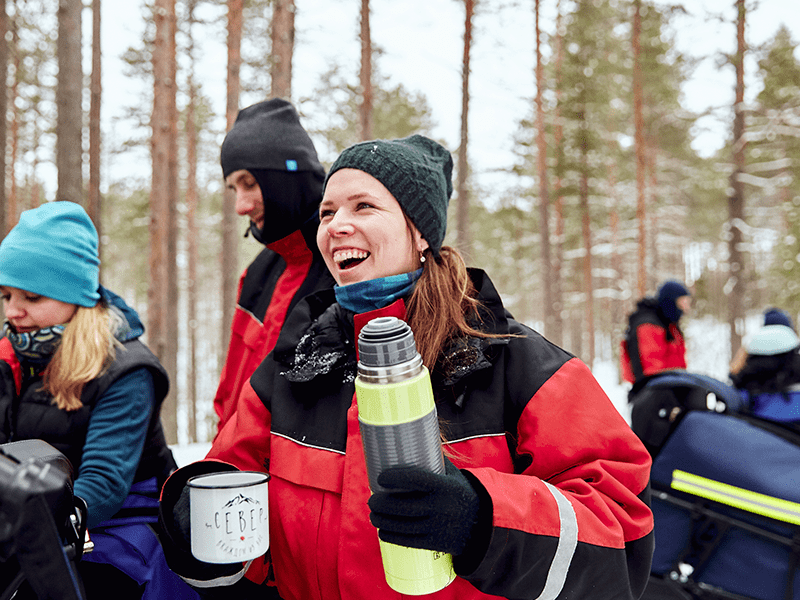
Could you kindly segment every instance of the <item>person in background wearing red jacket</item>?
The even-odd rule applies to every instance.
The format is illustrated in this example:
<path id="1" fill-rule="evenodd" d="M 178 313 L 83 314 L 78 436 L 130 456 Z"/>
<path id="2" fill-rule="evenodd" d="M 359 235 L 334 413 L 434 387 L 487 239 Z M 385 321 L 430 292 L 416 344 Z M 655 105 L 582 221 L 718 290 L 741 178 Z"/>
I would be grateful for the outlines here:
<path id="1" fill-rule="evenodd" d="M 669 370 L 687 368 L 685 339 L 678 324 L 683 314 L 691 309 L 691 294 L 685 285 L 677 281 L 669 280 L 661 284 L 656 297 L 646 297 L 639 301 L 635 310 L 630 316 L 625 338 L 622 343 L 621 354 L 622 371 L 624 379 L 633 385 L 629 393 L 629 398 L 634 397 L 653 375 Z"/>
<path id="2" fill-rule="evenodd" d="M 478 269 L 467 269 L 458 251 L 444 244 L 453 162 L 450 153 L 435 141 L 416 135 L 404 139 L 363 142 L 346 149 L 331 167 L 321 205 L 317 244 L 338 285 L 305 298 L 289 315 L 275 347 L 250 380 L 266 411 L 260 438 L 243 426 L 240 437 L 218 437 L 206 459 L 179 469 L 162 488 L 161 513 L 174 570 L 197 586 L 230 585 L 243 565 L 208 565 L 192 559 L 188 543 L 188 478 L 199 473 L 252 468 L 256 464 L 269 473 L 269 552 L 259 562 L 267 564 L 269 579 L 284 600 L 398 600 L 404 596 L 387 586 L 378 540 L 452 554 L 456 578 L 446 587 L 425 597 L 434 600 L 501 598 L 639 599 L 648 579 L 653 549 L 653 520 L 649 505 L 650 456 L 584 364 L 508 314 L 487 274 Z M 386 490 L 370 494 L 355 391 L 356 343 L 362 325 L 381 315 L 404 319 L 414 333 L 417 348 L 429 369 L 444 446 L 446 473 L 439 475 L 414 467 L 387 468 L 377 481 Z M 269 588 L 248 589 L 251 597 L 268 598 Z M 243 598 L 239 580 L 227 596 Z"/>
<path id="3" fill-rule="evenodd" d="M 230 343 L 214 401 L 219 433 L 231 418 L 244 397 L 252 394 L 248 381 L 252 373 L 274 346 L 288 311 L 304 296 L 334 284 L 317 250 L 315 238 L 318 221 L 318 210 L 325 174 L 311 139 L 302 126 L 295 108 L 286 100 L 275 98 L 243 108 L 221 146 L 221 164 L 226 186 L 235 192 L 237 214 L 250 218 L 248 233 L 266 246 L 240 277 L 237 304 L 231 327 Z"/>

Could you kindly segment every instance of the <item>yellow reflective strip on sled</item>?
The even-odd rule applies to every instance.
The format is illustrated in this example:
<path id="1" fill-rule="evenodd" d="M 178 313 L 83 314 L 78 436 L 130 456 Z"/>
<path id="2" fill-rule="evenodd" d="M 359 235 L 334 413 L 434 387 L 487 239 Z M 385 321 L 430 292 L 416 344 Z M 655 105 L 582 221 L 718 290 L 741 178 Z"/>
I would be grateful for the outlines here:
<path id="1" fill-rule="evenodd" d="M 773 497 L 699 476 L 679 470 L 674 470 L 671 485 L 673 489 L 688 493 L 757 514 L 785 522 L 800 525 L 800 503 L 794 502 Z"/>

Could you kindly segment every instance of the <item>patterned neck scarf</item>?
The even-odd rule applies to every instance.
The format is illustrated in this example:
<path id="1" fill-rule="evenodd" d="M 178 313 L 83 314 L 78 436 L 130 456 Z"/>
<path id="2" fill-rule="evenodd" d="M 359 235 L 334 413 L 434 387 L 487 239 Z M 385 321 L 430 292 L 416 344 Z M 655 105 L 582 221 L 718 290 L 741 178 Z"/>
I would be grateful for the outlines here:
<path id="1" fill-rule="evenodd" d="M 9 322 L 5 321 L 3 325 L 3 333 L 9 340 L 15 352 L 20 358 L 36 362 L 48 362 L 55 352 L 61 340 L 65 325 L 56 325 L 30 332 L 18 333 Z"/>
<path id="2" fill-rule="evenodd" d="M 344 308 L 358 314 L 376 310 L 387 306 L 399 298 L 407 296 L 413 289 L 423 270 L 422 267 L 414 272 L 358 282 L 344 286 L 334 285 L 334 290 L 337 302 Z"/>

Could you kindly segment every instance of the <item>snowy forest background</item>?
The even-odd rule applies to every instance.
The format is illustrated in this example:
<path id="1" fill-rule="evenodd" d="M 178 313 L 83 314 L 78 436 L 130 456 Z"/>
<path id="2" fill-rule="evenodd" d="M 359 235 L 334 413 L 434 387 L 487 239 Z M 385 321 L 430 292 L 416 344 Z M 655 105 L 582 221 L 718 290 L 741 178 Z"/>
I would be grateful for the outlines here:
<path id="1" fill-rule="evenodd" d="M 759 4 L 736 0 L 719 3 L 720 12 L 699 14 L 730 38 L 729 51 L 700 56 L 680 51 L 675 38 L 696 6 L 634 0 L 436 0 L 426 9 L 449 17 L 436 22 L 442 40 L 400 31 L 411 55 L 440 56 L 444 39 L 462 64 L 429 89 L 412 89 L 399 82 L 383 49 L 397 40 L 371 33 L 369 24 L 393 10 L 386 1 L 334 2 L 339 20 L 329 26 L 356 51 L 346 55 L 316 42 L 321 30 L 303 30 L 303 13 L 321 10 L 319 0 L 151 0 L 135 3 L 138 17 L 125 23 L 139 38 L 121 53 L 105 56 L 100 18 L 120 8 L 104 0 L 3 0 L 6 43 L 0 58 L 6 72 L 5 147 L 0 224 L 10 229 L 21 211 L 53 199 L 71 199 L 86 206 L 101 231 L 102 281 L 137 308 L 147 325 L 148 342 L 170 371 L 174 389 L 163 414 L 171 443 L 208 442 L 216 429 L 212 403 L 224 351 L 238 275 L 261 248 L 253 239 L 241 239 L 247 223 L 234 215 L 220 183 L 219 145 L 238 108 L 277 95 L 293 100 L 328 166 L 342 149 L 361 139 L 399 137 L 419 132 L 439 139 L 453 152 L 457 167 L 447 243 L 458 247 L 472 264 L 488 270 L 512 313 L 587 362 L 622 413 L 627 410 L 616 366 L 618 346 L 634 302 L 669 277 L 688 282 L 695 295 L 694 311 L 684 322 L 691 370 L 725 379 L 730 356 L 767 306 L 781 306 L 797 320 L 800 307 L 800 54 L 791 29 L 777 24 L 761 44 L 748 43 L 748 19 L 761 17 Z M 718 88 L 707 110 L 698 111 L 685 91 L 694 72 L 708 62 L 729 75 L 730 88 Z M 489 105 L 469 102 L 492 83 L 472 67 L 489 54 L 499 69 L 515 68 L 525 94 L 497 88 Z M 528 33 L 488 50 L 484 40 L 504 38 L 487 25 L 517 20 L 532 24 Z M 711 153 L 697 146 L 710 121 L 722 131 L 722 142 Z M 479 134 L 501 120 L 513 121 L 513 131 L 488 142 Z M 310 55 L 317 61 L 314 77 L 292 70 L 292 57 Z M 457 101 L 436 113 L 444 86 Z"/>

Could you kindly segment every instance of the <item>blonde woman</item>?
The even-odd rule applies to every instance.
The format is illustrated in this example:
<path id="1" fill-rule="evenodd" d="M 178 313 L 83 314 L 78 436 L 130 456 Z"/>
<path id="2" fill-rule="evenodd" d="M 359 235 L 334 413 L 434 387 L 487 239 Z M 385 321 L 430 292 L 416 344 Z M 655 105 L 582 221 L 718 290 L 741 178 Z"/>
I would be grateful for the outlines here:
<path id="1" fill-rule="evenodd" d="M 169 387 L 167 374 L 154 355 L 138 339 L 144 332 L 139 316 L 122 299 L 99 285 L 98 236 L 85 210 L 75 203 L 58 201 L 25 212 L 0 245 L 0 288 L 5 316 L 0 351 L 0 443 L 41 438 L 62 452 L 71 462 L 75 473 L 74 494 L 88 503 L 88 525 L 96 550 L 84 556 L 78 567 L 88 598 L 107 598 L 111 589 L 116 598 L 193 598 L 196 594 L 167 570 L 158 568 L 164 559 L 152 527 L 157 522 L 157 494 L 161 484 L 176 466 L 162 432 L 159 409 Z"/>

